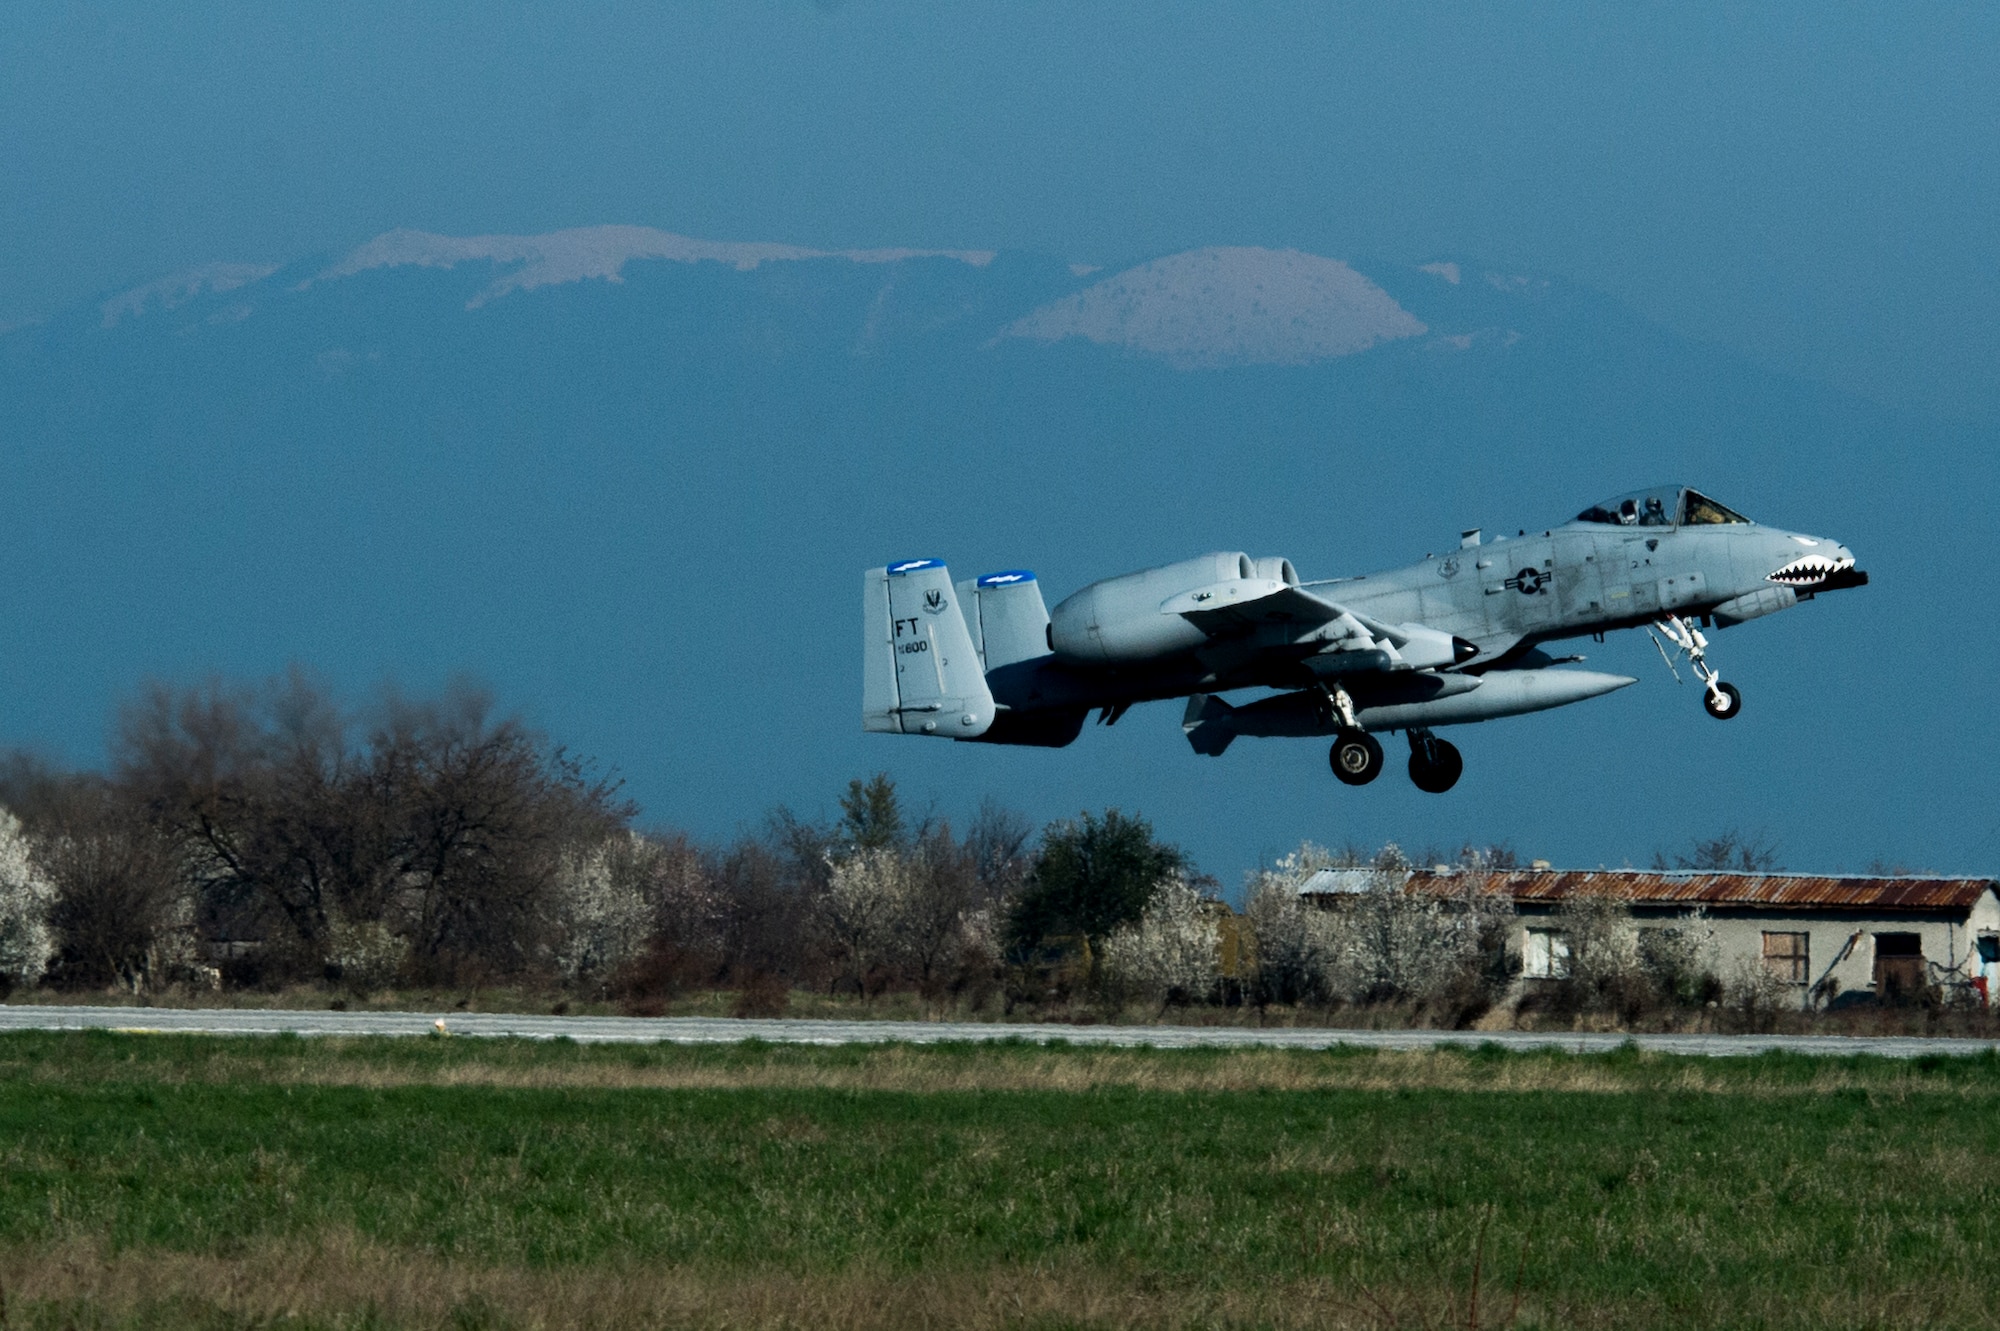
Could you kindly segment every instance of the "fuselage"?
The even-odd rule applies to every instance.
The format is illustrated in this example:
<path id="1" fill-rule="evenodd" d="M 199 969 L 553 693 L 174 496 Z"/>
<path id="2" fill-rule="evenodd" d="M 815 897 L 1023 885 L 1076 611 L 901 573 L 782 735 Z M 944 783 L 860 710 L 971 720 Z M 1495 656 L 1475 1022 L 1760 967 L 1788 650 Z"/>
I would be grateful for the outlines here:
<path id="1" fill-rule="evenodd" d="M 1396 569 L 1299 585 L 1381 624 L 1420 624 L 1477 646 L 1477 656 L 1452 669 L 1398 675 L 1375 672 L 1342 679 L 1361 705 L 1388 708 L 1443 697 L 1490 672 L 1531 669 L 1551 664 L 1536 648 L 1545 643 L 1643 626 L 1670 616 L 1729 625 L 1784 609 L 1818 592 L 1865 582 L 1846 547 L 1835 541 L 1753 523 L 1690 489 L 1662 487 L 1593 506 L 1571 523 L 1489 539 L 1467 532 L 1460 547 Z M 988 672 L 993 695 L 1004 711 L 1024 714 L 1101 707 L 1257 687 L 1298 690 L 1325 688 L 1340 658 L 1309 637 L 1283 642 L 1260 630 L 1150 660 L 1101 665 L 1048 655 Z"/>
<path id="2" fill-rule="evenodd" d="M 1472 544 L 1404 567 L 1328 584 L 1326 590 L 1346 605 L 1387 621 L 1414 620 L 1471 640 L 1481 648 L 1481 669 L 1542 643 L 1646 625 L 1666 614 L 1713 616 L 1720 607 L 1729 623 L 1784 609 L 1811 594 L 1817 579 L 1793 584 L 1772 580 L 1774 574 L 1819 555 L 1835 569 L 1853 567 L 1852 553 L 1837 542 L 1750 523 L 1689 526 L 1621 527 L 1573 522 L 1560 527 Z"/>

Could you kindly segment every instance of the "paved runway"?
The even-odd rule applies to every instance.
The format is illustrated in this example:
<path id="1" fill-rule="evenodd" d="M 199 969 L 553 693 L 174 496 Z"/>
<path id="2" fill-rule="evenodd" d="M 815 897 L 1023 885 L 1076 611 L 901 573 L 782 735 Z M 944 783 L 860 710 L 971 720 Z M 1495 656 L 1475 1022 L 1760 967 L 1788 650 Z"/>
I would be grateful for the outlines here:
<path id="1" fill-rule="evenodd" d="M 1304 1028 L 1026 1025 L 1021 1024 L 773 1019 L 585 1017 L 451 1012 L 345 1012 L 310 1010 L 188 1009 L 82 1006 L 0 1005 L 0 1031 L 97 1029 L 229 1035 L 416 1036 L 433 1034 L 439 1021 L 451 1035 L 573 1040 L 584 1043 L 728 1043 L 752 1040 L 813 1045 L 1017 1041 L 1119 1047 L 1324 1049 L 1340 1046 L 1405 1050 L 1490 1043 L 1511 1049 L 1559 1049 L 1577 1053 L 1609 1051 L 1629 1041 L 1655 1052 L 1716 1056 L 1749 1055 L 1775 1050 L 1824 1056 L 1873 1055 L 1891 1057 L 1977 1054 L 2000 1048 L 2000 1043 L 1976 1039 L 1895 1037 L 1663 1035 L 1503 1032 L 1373 1031 Z"/>

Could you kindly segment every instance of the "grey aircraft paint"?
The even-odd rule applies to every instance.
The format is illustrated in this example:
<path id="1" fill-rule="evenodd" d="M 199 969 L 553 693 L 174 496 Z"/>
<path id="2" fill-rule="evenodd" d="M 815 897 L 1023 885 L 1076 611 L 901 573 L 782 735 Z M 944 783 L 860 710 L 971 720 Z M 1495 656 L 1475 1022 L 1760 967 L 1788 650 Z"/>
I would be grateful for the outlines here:
<path id="1" fill-rule="evenodd" d="M 1422 789 L 1441 793 L 1457 781 L 1463 759 L 1434 729 L 1564 706 L 1634 684 L 1633 677 L 1567 668 L 1581 657 L 1550 655 L 1545 644 L 1634 627 L 1657 633 L 1702 681 L 1705 709 L 1721 720 L 1740 712 L 1741 694 L 1709 663 L 1703 627 L 1729 627 L 1868 580 L 1841 543 L 1756 524 L 1686 486 L 1661 486 L 1595 504 L 1561 527 L 1486 540 L 1475 529 L 1449 554 L 1381 573 L 1302 583 L 1289 560 L 1218 553 L 1092 583 L 1047 611 L 1033 573 L 1015 570 L 953 584 L 943 562 L 919 558 L 865 573 L 864 729 L 992 743 L 1061 747 L 1076 739 L 1091 709 L 1108 725 L 1137 702 L 1186 697 L 1183 728 L 1196 753 L 1219 757 L 1238 736 L 1333 736 L 1332 769 L 1348 785 L 1372 781 L 1384 763 L 1376 733 L 1402 731 L 1410 739 L 1410 777 Z M 1276 690 L 1241 705 L 1216 696 L 1239 689 Z"/>

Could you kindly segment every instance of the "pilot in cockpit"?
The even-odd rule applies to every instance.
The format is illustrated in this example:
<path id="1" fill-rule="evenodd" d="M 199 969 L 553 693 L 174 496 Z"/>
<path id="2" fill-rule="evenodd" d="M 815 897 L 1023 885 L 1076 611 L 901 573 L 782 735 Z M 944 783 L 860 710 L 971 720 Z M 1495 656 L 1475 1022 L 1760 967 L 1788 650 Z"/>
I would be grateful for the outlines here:
<path id="1" fill-rule="evenodd" d="M 1666 526 L 1671 524 L 1660 497 L 1656 495 L 1648 495 L 1644 502 L 1644 512 L 1639 521 L 1641 526 Z"/>

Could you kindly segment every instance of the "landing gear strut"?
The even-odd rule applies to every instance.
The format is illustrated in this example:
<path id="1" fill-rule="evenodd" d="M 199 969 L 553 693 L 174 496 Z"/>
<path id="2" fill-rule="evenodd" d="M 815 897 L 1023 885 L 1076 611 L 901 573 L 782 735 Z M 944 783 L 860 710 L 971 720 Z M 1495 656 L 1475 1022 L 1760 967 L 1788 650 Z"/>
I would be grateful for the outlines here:
<path id="1" fill-rule="evenodd" d="M 1734 686 L 1723 682 L 1719 674 L 1706 660 L 1707 639 L 1699 630 L 1677 615 L 1664 615 L 1655 624 L 1678 649 L 1677 655 L 1685 653 L 1693 670 L 1701 680 L 1705 688 L 1704 708 L 1712 717 L 1725 720 L 1734 718 L 1741 711 L 1741 692 Z M 1673 671 L 1673 661 L 1661 646 L 1661 654 Z"/>
<path id="2" fill-rule="evenodd" d="M 1428 730 L 1413 730 L 1408 733 L 1411 752 L 1408 764 L 1410 779 L 1417 788 L 1428 793 L 1441 794 L 1453 787 L 1463 772 L 1463 759 L 1458 749 L 1449 742 L 1438 738 Z"/>
<path id="3" fill-rule="evenodd" d="M 1337 683 L 1331 686 L 1321 685 L 1328 720 L 1337 718 L 1338 724 L 1329 755 L 1330 766 L 1336 778 L 1345 784 L 1357 786 L 1372 782 L 1380 773 L 1385 759 L 1380 743 L 1361 728 L 1352 699 L 1343 686 Z"/>

